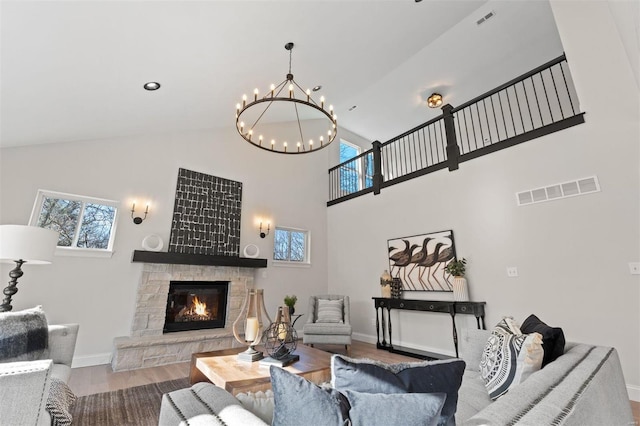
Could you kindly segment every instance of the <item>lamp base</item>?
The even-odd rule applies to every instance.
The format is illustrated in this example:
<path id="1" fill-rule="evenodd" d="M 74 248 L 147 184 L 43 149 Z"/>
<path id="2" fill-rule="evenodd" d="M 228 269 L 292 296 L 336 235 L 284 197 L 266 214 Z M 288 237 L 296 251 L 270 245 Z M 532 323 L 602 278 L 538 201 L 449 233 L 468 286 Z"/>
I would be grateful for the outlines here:
<path id="1" fill-rule="evenodd" d="M 11 306 L 12 297 L 18 291 L 17 286 L 18 280 L 23 274 L 21 267 L 25 261 L 21 260 L 15 260 L 16 267 L 10 271 L 9 275 L 11 279 L 8 285 L 4 288 L 3 293 L 5 296 L 3 300 L 2 304 L 0 304 L 0 312 L 7 312 L 12 310 L 12 304 Z"/>
<path id="2" fill-rule="evenodd" d="M 255 350 L 253 346 L 249 346 L 247 350 L 243 352 L 239 353 L 237 357 L 239 361 L 248 362 L 254 362 L 264 358 L 263 352 L 259 352 Z"/>

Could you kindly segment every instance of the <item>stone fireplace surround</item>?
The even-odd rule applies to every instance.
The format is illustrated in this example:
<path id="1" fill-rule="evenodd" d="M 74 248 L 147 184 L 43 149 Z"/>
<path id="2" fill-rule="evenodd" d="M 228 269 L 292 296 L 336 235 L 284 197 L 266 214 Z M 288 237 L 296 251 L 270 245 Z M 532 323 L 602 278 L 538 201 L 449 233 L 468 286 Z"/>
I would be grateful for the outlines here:
<path id="1" fill-rule="evenodd" d="M 122 371 L 168 364 L 190 360 L 193 353 L 238 347 L 239 343 L 233 338 L 232 324 L 238 316 L 245 296 L 246 289 L 254 286 L 254 266 L 244 267 L 238 266 L 203 265 L 159 263 L 144 263 L 138 286 L 135 310 L 131 328 L 131 336 L 115 337 L 111 363 L 113 371 Z M 224 328 L 175 332 L 163 334 L 164 319 L 169 286 L 171 280 L 182 281 L 229 281 L 226 318 Z M 135 251 L 134 261 L 145 261 L 136 259 L 136 254 L 141 252 Z"/>

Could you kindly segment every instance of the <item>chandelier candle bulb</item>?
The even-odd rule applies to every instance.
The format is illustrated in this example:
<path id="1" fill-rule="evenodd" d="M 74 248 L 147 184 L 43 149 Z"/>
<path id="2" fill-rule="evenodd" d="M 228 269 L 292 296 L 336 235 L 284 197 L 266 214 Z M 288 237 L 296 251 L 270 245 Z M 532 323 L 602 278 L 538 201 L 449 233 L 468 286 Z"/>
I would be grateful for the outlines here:
<path id="1" fill-rule="evenodd" d="M 324 104 L 325 100 L 324 96 L 321 96 L 320 100 L 321 102 L 321 108 L 324 109 Z"/>
<path id="2" fill-rule="evenodd" d="M 271 84 L 270 88 L 271 94 L 272 99 L 274 95 L 275 85 L 273 84 Z"/>
<path id="3" fill-rule="evenodd" d="M 306 92 L 307 98 L 307 102 L 311 101 L 310 100 L 310 89 L 307 89 Z"/>
<path id="4" fill-rule="evenodd" d="M 256 88 L 254 91 L 254 101 L 257 101 L 258 96 L 259 92 L 260 91 Z"/>
<path id="5" fill-rule="evenodd" d="M 291 83 L 289 86 L 289 98 L 293 98 L 293 86 Z"/>
<path id="6" fill-rule="evenodd" d="M 241 132 L 243 132 L 244 124 L 244 122 L 240 122 L 240 128 Z"/>
<path id="7" fill-rule="evenodd" d="M 245 95 L 243 95 L 242 100 L 243 100 L 242 107 L 244 108 L 246 105 L 247 96 Z"/>
<path id="8" fill-rule="evenodd" d="M 262 135 L 259 135 L 259 144 L 261 147 L 262 143 L 263 137 Z"/>
<path id="9" fill-rule="evenodd" d="M 297 142 L 297 147 L 298 153 L 300 150 L 300 144 L 301 146 L 300 142 Z"/>
<path id="10" fill-rule="evenodd" d="M 249 140 L 251 140 L 252 136 L 252 130 L 249 130 L 248 135 Z"/>
<path id="11" fill-rule="evenodd" d="M 284 142 L 283 144 L 284 148 L 284 152 L 288 151 L 287 150 L 287 142 Z"/>

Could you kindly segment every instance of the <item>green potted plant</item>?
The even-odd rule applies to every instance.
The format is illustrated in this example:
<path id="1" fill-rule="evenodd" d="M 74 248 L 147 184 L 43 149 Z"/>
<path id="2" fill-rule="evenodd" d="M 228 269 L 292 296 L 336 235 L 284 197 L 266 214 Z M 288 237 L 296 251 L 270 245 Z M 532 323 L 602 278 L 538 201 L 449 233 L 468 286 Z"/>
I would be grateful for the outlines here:
<path id="1" fill-rule="evenodd" d="M 467 259 L 463 258 L 459 260 L 455 259 L 445 266 L 445 271 L 455 277 L 464 277 L 466 270 L 466 260 Z"/>
<path id="2" fill-rule="evenodd" d="M 284 299 L 285 306 L 286 305 L 289 309 L 289 315 L 293 315 L 295 311 L 295 304 L 297 301 L 297 296 L 295 295 L 286 295 Z"/>
<path id="3" fill-rule="evenodd" d="M 469 297 L 467 283 L 465 276 L 466 270 L 466 258 L 456 259 L 449 262 L 445 267 L 445 271 L 454 277 L 451 284 L 455 301 L 469 301 Z"/>

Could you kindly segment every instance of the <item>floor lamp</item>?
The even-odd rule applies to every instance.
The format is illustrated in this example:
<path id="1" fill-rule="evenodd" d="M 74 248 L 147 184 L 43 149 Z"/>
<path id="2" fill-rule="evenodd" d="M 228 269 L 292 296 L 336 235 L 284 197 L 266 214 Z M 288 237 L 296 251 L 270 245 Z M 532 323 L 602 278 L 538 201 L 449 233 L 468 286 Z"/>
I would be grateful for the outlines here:
<path id="1" fill-rule="evenodd" d="M 17 281 L 24 274 L 21 268 L 24 263 L 35 264 L 48 264 L 52 262 L 59 235 L 57 231 L 32 226 L 14 225 L 0 225 L 0 262 L 7 263 L 16 262 L 16 267 L 10 271 L 9 275 L 11 279 L 3 291 L 4 297 L 2 304 L 0 304 L 0 312 L 11 311 L 12 309 L 11 301 L 14 294 L 17 293 Z"/>

